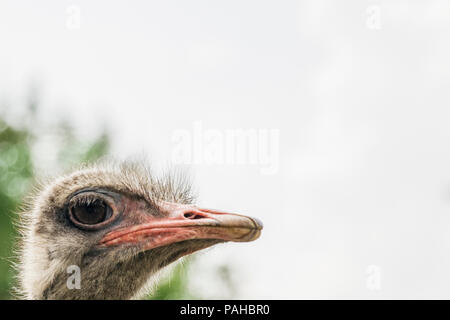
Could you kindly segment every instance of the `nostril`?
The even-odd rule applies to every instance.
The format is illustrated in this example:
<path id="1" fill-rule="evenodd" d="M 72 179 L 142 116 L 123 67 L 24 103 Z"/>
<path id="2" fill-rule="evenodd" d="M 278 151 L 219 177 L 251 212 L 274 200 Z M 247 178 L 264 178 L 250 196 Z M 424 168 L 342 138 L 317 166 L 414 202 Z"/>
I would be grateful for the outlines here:
<path id="1" fill-rule="evenodd" d="M 196 214 L 192 212 L 186 212 L 188 213 L 184 213 L 184 217 L 188 219 L 199 219 L 204 218 L 200 215 Z"/>
<path id="2" fill-rule="evenodd" d="M 184 213 L 184 217 L 190 219 L 191 219 L 194 214 L 189 212 L 190 213 Z"/>

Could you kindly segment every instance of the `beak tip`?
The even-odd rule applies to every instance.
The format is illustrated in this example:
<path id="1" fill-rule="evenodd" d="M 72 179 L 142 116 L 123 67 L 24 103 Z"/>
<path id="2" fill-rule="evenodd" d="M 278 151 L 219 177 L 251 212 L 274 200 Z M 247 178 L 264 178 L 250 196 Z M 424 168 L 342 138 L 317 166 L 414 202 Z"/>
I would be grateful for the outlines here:
<path id="1" fill-rule="evenodd" d="M 255 226 L 258 230 L 262 230 L 264 226 L 263 225 L 262 221 L 260 219 L 252 217 L 251 219 L 255 225 Z"/>

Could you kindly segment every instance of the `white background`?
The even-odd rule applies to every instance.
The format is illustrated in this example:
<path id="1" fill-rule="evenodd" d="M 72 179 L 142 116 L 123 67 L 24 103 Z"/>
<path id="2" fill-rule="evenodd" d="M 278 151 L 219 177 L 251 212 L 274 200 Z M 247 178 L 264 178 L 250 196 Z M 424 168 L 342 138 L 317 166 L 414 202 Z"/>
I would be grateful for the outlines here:
<path id="1" fill-rule="evenodd" d="M 226 263 L 231 266 L 239 298 L 450 298 L 450 104 L 450 1 L 242 1 L 31 1 L 1 1 L 0 6 L 0 97 L 7 106 L 20 102 L 29 83 L 39 83 L 42 102 L 41 116 L 45 121 L 70 120 L 81 137 L 91 137 L 107 126 L 112 135 L 114 156 L 121 157 L 147 153 L 157 167 L 170 164 L 173 131 L 192 130 L 194 121 L 200 121 L 205 129 L 279 129 L 279 169 L 274 175 L 262 175 L 258 165 L 192 165 L 201 205 L 220 208 L 260 217 L 266 225 L 262 237 L 254 243 L 224 245 L 199 255 L 192 270 L 192 287 L 208 298 L 223 297 L 222 289 L 212 285 L 211 267 Z M 79 28 L 70 24 L 71 5 L 81 10 Z"/>

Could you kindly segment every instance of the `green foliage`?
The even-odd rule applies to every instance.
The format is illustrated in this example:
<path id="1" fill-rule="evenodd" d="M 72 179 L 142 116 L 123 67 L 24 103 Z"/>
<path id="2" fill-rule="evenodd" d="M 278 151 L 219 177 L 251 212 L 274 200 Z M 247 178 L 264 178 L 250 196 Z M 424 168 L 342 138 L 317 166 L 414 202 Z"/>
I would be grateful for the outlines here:
<path id="1" fill-rule="evenodd" d="M 188 258 L 182 263 L 177 264 L 170 274 L 170 276 L 162 279 L 152 294 L 148 295 L 146 299 L 153 300 L 170 300 L 193 299 L 199 299 L 199 297 L 195 296 L 189 291 L 188 286 L 188 273 L 191 259 Z"/>
<path id="2" fill-rule="evenodd" d="M 98 139 L 93 142 L 80 141 L 74 134 L 72 129 L 69 125 L 65 124 L 60 126 L 59 130 L 63 136 L 65 143 L 61 147 L 58 158 L 60 164 L 64 167 L 68 167 L 75 166 L 80 163 L 86 163 L 94 161 L 107 154 L 109 149 L 109 136 L 104 132 Z"/>
<path id="3" fill-rule="evenodd" d="M 12 222 L 14 211 L 16 211 L 24 194 L 28 188 L 32 178 L 33 174 L 29 144 L 29 133 L 25 130 L 18 130 L 11 127 L 4 121 L 0 118 L 0 244 L 0 299 L 4 299 L 9 298 L 9 290 L 11 286 L 13 275 L 8 257 L 11 257 L 12 245 L 12 240 L 17 235 Z"/>
<path id="4" fill-rule="evenodd" d="M 189 288 L 189 274 L 195 260 L 195 255 L 186 257 L 182 264 L 181 262 L 175 266 L 172 271 L 161 280 L 153 293 L 147 296 L 146 299 L 153 300 L 196 300 L 205 298 L 200 292 L 192 292 Z M 232 299 L 236 297 L 237 291 L 236 283 L 232 276 L 232 271 L 229 266 L 225 264 L 217 267 L 212 270 L 215 276 L 214 285 L 221 288 L 220 299 Z"/>

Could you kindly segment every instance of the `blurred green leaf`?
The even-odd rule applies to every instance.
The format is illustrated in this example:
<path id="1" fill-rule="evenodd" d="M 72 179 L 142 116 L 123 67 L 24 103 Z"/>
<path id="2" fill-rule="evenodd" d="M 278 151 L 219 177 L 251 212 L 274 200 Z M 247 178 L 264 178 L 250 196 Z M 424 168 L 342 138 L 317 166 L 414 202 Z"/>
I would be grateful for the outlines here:
<path id="1" fill-rule="evenodd" d="M 149 295 L 147 297 L 148 300 L 170 300 L 193 299 L 200 299 L 200 297 L 195 296 L 189 291 L 188 284 L 188 274 L 189 268 L 191 264 L 192 258 L 188 257 L 182 263 L 178 263 L 174 268 L 170 274 L 160 281 L 155 290 Z"/>

